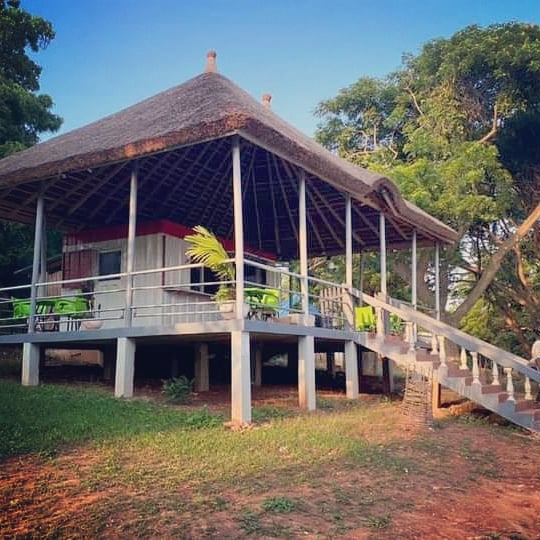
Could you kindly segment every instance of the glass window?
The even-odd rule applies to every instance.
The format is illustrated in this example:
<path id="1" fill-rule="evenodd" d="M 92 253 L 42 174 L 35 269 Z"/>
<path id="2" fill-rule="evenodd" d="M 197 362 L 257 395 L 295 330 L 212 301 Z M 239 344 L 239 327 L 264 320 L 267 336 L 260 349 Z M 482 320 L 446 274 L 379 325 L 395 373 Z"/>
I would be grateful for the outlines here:
<path id="1" fill-rule="evenodd" d="M 99 268 L 99 275 L 104 276 L 113 274 L 117 274 L 121 272 L 121 251 L 119 250 L 117 251 L 103 252 L 99 254 L 98 264 Z"/>
<path id="2" fill-rule="evenodd" d="M 212 295 L 216 293 L 219 287 L 218 278 L 209 268 L 192 268 L 190 274 L 191 290 L 194 290 Z"/>

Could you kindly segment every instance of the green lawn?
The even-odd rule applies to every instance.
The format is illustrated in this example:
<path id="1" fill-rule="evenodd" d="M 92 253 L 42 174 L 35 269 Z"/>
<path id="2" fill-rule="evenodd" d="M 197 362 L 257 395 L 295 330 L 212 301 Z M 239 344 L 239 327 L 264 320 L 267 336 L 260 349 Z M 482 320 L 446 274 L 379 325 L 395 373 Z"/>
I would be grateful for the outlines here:
<path id="1" fill-rule="evenodd" d="M 404 527 L 412 528 L 411 537 L 431 537 L 431 513 L 461 506 L 473 521 L 475 489 L 486 482 L 501 486 L 515 504 L 517 484 L 511 479 L 521 461 L 530 468 L 519 483 L 533 482 L 527 489 L 540 487 L 540 475 L 527 457 L 539 444 L 517 431 L 476 422 L 442 421 L 433 431 L 411 432 L 403 427 L 398 404 L 373 400 L 368 403 L 324 399 L 324 410 L 313 414 L 286 413 L 267 407 L 254 411 L 255 426 L 238 432 L 223 428 L 223 418 L 207 411 L 134 400 L 116 400 L 98 388 L 44 385 L 34 388 L 21 387 L 17 382 L 0 381 L 0 537 L 112 537 L 237 538 L 241 537 L 316 538 L 406 537 Z M 495 535 L 514 526 L 504 512 L 486 514 L 493 522 L 480 521 L 468 531 Z M 532 531 L 536 523 L 522 514 L 518 531 Z M 540 513 L 540 502 L 529 502 L 535 520 Z M 461 518 L 454 529 L 445 523 L 451 539 L 460 529 Z"/>

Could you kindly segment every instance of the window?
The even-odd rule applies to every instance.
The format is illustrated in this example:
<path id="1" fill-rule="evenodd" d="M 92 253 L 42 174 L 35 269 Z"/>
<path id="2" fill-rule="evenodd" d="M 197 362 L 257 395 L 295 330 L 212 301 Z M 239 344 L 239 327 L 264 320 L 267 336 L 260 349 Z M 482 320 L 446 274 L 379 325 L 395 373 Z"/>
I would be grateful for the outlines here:
<path id="1" fill-rule="evenodd" d="M 103 276 L 114 274 L 117 274 L 121 272 L 121 250 L 116 251 L 104 252 L 99 253 L 98 258 L 98 275 Z"/>
<path id="2" fill-rule="evenodd" d="M 215 294 L 219 287 L 218 278 L 209 268 L 191 268 L 190 274 L 191 290 L 202 292 L 209 294 Z M 211 284 L 204 284 L 206 283 L 213 283 Z"/>
<path id="3" fill-rule="evenodd" d="M 244 279 L 246 282 L 259 284 L 263 285 L 267 283 L 266 270 L 259 268 L 253 266 L 245 263 L 244 268 Z M 251 285 L 247 285 L 248 287 Z"/>

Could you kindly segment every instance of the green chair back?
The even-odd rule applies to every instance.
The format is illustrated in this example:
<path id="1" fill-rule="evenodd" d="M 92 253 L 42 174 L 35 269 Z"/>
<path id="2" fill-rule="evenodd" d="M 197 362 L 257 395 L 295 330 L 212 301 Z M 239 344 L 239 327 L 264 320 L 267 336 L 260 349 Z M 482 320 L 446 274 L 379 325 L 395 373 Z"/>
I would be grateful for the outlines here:
<path id="1" fill-rule="evenodd" d="M 84 316 L 89 310 L 89 302 L 86 298 L 82 297 L 61 297 L 56 300 L 54 306 L 54 312 L 59 315 L 70 316 Z"/>
<path id="2" fill-rule="evenodd" d="M 372 306 L 364 306 L 360 307 L 355 307 L 355 323 L 357 331 L 370 331 L 376 329 L 376 316 L 374 310 Z"/>
<path id="3" fill-rule="evenodd" d="M 26 299 L 20 299 L 12 297 L 13 315 L 13 319 L 25 319 L 30 317 L 30 300 Z"/>

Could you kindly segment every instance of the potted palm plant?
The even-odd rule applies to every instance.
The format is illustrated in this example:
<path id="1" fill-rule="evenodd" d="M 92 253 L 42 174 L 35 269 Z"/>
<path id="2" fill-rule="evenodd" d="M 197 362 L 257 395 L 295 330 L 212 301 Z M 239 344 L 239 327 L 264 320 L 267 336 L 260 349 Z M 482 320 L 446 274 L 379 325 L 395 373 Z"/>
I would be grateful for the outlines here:
<path id="1" fill-rule="evenodd" d="M 234 310 L 236 293 L 236 289 L 234 284 L 235 276 L 235 270 L 234 265 L 220 240 L 211 231 L 199 224 L 193 228 L 194 234 L 185 236 L 184 240 L 191 246 L 185 251 L 192 261 L 202 264 L 213 272 L 222 283 L 220 285 L 214 297 L 224 318 L 231 318 L 235 315 Z"/>

